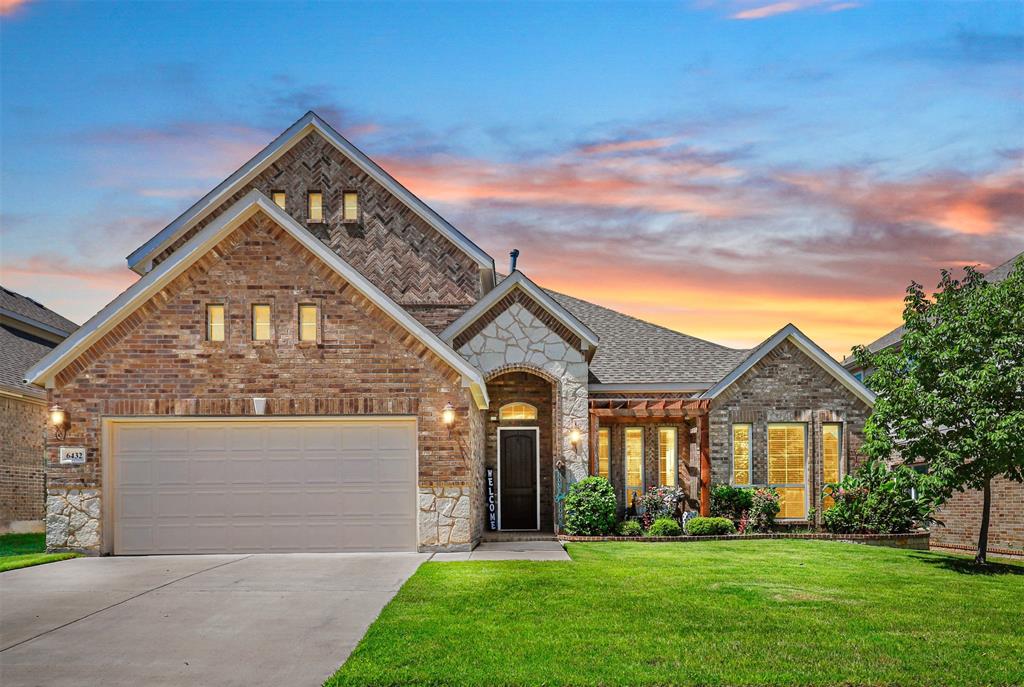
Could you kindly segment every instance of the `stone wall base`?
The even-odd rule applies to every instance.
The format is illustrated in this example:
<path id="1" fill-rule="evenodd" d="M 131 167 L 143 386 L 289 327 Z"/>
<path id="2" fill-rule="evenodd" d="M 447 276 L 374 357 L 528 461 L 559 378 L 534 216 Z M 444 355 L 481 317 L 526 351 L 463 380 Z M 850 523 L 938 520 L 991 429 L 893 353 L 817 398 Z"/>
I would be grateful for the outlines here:
<path id="1" fill-rule="evenodd" d="M 472 549 L 472 526 L 471 489 L 459 487 L 433 486 L 420 488 L 418 498 L 418 547 L 420 551 L 467 551 Z"/>
<path id="2" fill-rule="evenodd" d="M 47 492 L 46 543 L 47 551 L 54 552 L 70 551 L 83 553 L 98 554 L 100 547 L 100 491 L 96 489 L 52 489 Z"/>

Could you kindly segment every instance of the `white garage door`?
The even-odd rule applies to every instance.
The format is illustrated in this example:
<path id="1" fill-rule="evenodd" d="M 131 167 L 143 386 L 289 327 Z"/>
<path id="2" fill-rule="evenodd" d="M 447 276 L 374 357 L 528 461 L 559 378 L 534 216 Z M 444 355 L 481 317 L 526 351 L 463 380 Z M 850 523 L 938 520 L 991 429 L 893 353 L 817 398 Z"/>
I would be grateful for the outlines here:
<path id="1" fill-rule="evenodd" d="M 416 436 L 414 420 L 258 420 L 250 421 L 114 422 L 109 436 L 112 443 L 114 554 L 416 550 Z"/>

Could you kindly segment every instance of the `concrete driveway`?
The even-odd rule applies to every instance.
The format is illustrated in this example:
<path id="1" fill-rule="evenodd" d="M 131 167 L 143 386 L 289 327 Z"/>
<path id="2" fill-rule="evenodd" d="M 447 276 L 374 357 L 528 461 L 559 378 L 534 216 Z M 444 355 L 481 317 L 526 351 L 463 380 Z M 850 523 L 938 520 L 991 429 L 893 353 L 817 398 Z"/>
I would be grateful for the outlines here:
<path id="1" fill-rule="evenodd" d="M 341 665 L 387 602 L 429 554 L 395 553 L 387 554 L 308 554 L 79 558 L 0 574 L 0 683 L 6 687 L 29 685 L 247 685 L 319 685 Z"/>

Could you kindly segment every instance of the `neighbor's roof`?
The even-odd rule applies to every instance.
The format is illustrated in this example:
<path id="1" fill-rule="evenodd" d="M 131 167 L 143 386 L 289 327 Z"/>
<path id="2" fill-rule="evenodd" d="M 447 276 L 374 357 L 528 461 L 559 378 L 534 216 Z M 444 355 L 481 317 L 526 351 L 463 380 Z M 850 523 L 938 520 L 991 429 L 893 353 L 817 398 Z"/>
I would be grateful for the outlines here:
<path id="1" fill-rule="evenodd" d="M 0 312 L 31 325 L 44 325 L 43 329 L 66 336 L 75 330 L 79 326 L 69 320 L 32 299 L 0 286 Z"/>
<path id="2" fill-rule="evenodd" d="M 865 346 L 869 352 L 874 353 L 889 347 L 897 345 L 901 342 L 905 332 L 905 327 L 901 325 Z M 1016 261 L 1023 256 L 1024 252 L 1021 252 L 1000 265 L 985 273 L 986 280 L 990 282 L 999 282 L 1006 279 Z M 849 356 L 844 359 L 842 364 L 847 367 L 851 367 L 855 362 L 855 358 Z"/>
<path id="3" fill-rule="evenodd" d="M 49 386 L 58 373 L 69 365 L 103 336 L 209 251 L 244 222 L 260 212 L 268 216 L 308 250 L 344 279 L 349 285 L 400 325 L 421 343 L 462 376 L 464 386 L 469 387 L 479 408 L 486 408 L 489 404 L 485 382 L 481 373 L 337 254 L 326 246 L 257 189 L 253 189 L 187 241 L 176 251 L 132 285 L 28 371 L 25 376 L 31 383 Z"/>
<path id="4" fill-rule="evenodd" d="M 735 367 L 748 355 L 749 351 L 729 348 L 650 323 L 580 299 L 545 289 L 548 294 L 597 334 L 601 342 L 590 364 L 591 382 L 604 385 L 639 384 L 680 384 L 703 388 L 713 385 Z"/>
<path id="5" fill-rule="evenodd" d="M 363 171 L 405 204 L 428 224 L 478 263 L 481 268 L 494 269 L 494 261 L 489 255 L 423 202 L 311 110 L 298 120 L 246 163 L 157 234 L 127 257 L 129 267 L 140 274 L 147 271 L 149 261 L 237 192 L 307 135 L 315 131 Z"/>

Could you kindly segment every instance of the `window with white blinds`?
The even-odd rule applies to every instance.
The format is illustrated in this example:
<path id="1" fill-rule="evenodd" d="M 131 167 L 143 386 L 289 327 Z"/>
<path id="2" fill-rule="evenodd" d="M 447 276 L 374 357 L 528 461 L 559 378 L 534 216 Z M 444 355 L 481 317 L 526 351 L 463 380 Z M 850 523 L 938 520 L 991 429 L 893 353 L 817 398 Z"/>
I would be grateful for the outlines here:
<path id="1" fill-rule="evenodd" d="M 779 518 L 806 518 L 806 429 L 804 424 L 792 423 L 768 424 L 768 485 L 776 488 L 780 495 L 780 507 Z"/>

